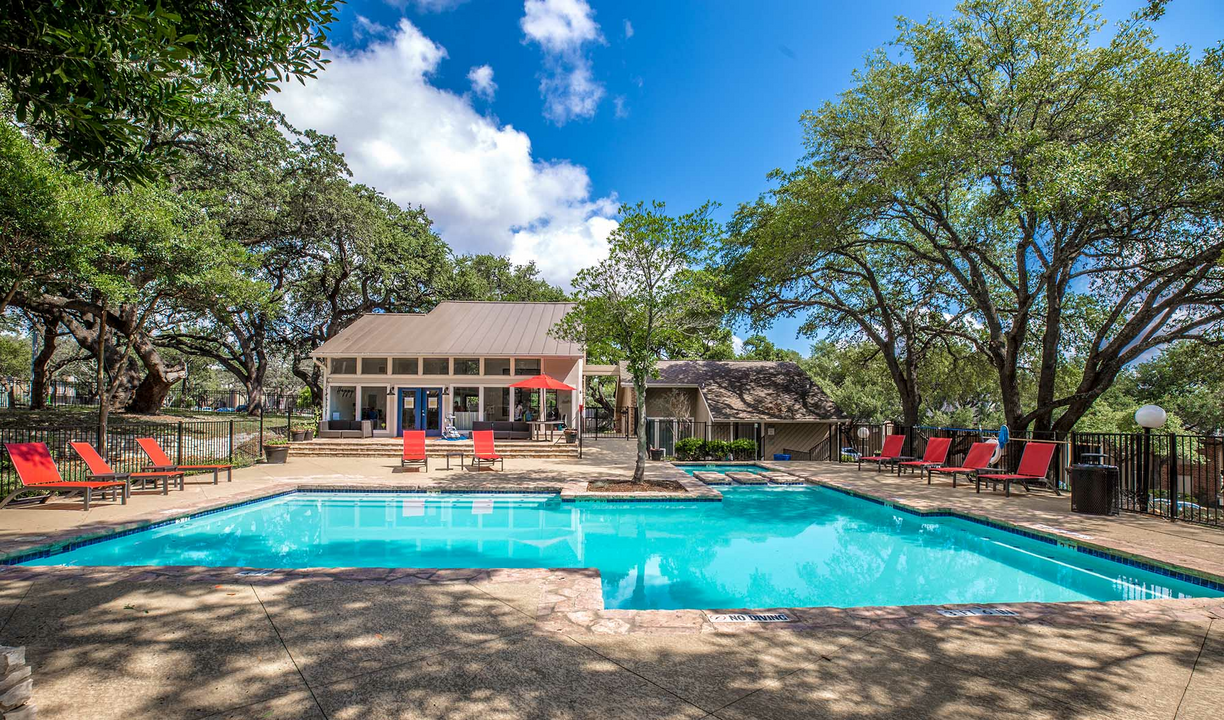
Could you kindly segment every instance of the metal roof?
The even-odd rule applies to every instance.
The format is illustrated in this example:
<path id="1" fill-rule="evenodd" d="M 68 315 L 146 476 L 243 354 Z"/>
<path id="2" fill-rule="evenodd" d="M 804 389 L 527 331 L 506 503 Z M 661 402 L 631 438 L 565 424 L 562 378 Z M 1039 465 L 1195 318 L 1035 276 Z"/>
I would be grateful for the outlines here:
<path id="1" fill-rule="evenodd" d="M 566 302 L 479 302 L 445 301 L 426 313 L 372 313 L 363 315 L 313 352 L 315 357 L 354 356 L 550 356 L 579 357 L 585 354 L 581 344 L 561 341 L 549 335 L 549 331 L 574 305 Z"/>

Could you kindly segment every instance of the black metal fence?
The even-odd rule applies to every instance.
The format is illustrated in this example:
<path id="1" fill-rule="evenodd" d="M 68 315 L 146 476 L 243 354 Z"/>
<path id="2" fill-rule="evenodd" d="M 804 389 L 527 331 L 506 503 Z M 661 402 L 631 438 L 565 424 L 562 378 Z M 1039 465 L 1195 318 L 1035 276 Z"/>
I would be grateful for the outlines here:
<path id="1" fill-rule="evenodd" d="M 1224 526 L 1224 437 L 1176 435 L 1164 434 L 1072 433 L 1069 439 L 1073 463 L 1090 458 L 1118 467 L 1121 510 L 1179 519 L 1197 523 Z"/>
<path id="2" fill-rule="evenodd" d="M 752 423 L 716 423 L 700 422 L 683 419 L 666 419 L 648 418 L 646 422 L 647 430 L 647 442 L 651 448 L 662 449 L 665 456 L 675 456 L 675 443 L 681 440 L 692 438 L 707 441 L 718 441 L 731 442 L 737 439 L 750 439 L 756 443 L 759 455 L 761 446 L 760 425 Z"/>
<path id="3" fill-rule="evenodd" d="M 1070 489 L 1069 466 L 1089 461 L 1118 467 L 1121 510 L 1224 527 L 1224 437 L 1163 434 L 1074 432 L 1061 435 L 1029 432 L 1012 435 L 993 468 L 1000 472 L 1013 473 L 1018 469 L 1025 447 L 1031 442 L 1054 442 L 1056 446 L 1047 476 L 1047 483 L 1062 490 Z M 915 457 L 923 456 L 930 438 L 946 437 L 952 440 L 945 465 L 962 464 L 970 446 L 995 434 L 973 429 L 918 426 L 908 428 L 895 426 L 868 426 L 868 438 L 858 438 L 857 427 L 843 426 L 838 433 L 858 454 L 873 455 L 881 451 L 885 434 L 900 433 L 906 436 L 903 454 Z M 854 462 L 855 456 L 844 449 L 838 459 Z"/>
<path id="4" fill-rule="evenodd" d="M 636 433 L 636 408 L 628 407 L 623 407 L 616 411 L 611 411 L 606 408 L 596 406 L 583 409 L 581 428 L 581 435 L 589 439 L 610 438 L 626 438 L 633 437 Z"/>
<path id="5" fill-rule="evenodd" d="M 154 437 L 168 456 L 177 464 L 225 463 L 240 466 L 250 465 L 261 457 L 263 442 L 274 437 L 287 438 L 288 423 L 285 414 L 265 417 L 237 418 L 227 420 L 185 421 L 174 423 L 116 423 L 108 426 L 106 458 L 115 472 L 134 472 L 149 463 L 136 443 L 137 438 Z M 68 443 L 84 441 L 99 447 L 97 427 L 84 426 L 30 428 L 0 427 L 0 444 L 34 442 L 46 443 L 63 478 L 67 480 L 84 479 L 87 473 L 85 464 Z M 20 488 L 20 481 L 7 453 L 0 453 L 0 497 Z"/>

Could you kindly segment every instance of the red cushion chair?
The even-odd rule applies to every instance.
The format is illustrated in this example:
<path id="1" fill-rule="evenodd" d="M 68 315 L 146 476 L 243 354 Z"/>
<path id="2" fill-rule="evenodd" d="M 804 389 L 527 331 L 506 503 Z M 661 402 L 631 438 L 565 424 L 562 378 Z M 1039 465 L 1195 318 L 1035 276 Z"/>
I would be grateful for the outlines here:
<path id="1" fill-rule="evenodd" d="M 977 492 L 979 492 L 983 480 L 992 481 L 992 492 L 1000 481 L 1005 485 L 1005 496 L 1010 496 L 1010 483 L 1019 481 L 1028 493 L 1030 481 L 1050 484 L 1055 493 L 1061 495 L 1056 483 L 1049 483 L 1046 477 L 1057 443 L 1038 441 L 1029 441 L 1025 447 L 1016 473 L 1006 474 L 978 474 L 976 480 Z"/>
<path id="2" fill-rule="evenodd" d="M 861 472 L 861 466 L 863 462 L 876 462 L 878 472 L 884 463 L 895 462 L 900 459 L 905 436 L 900 434 L 893 434 L 885 438 L 883 447 L 880 455 L 876 456 L 860 456 L 858 459 L 858 468 Z"/>
<path id="3" fill-rule="evenodd" d="M 23 485 L 0 501 L 1 509 L 20 493 L 30 490 L 44 490 L 48 493 L 38 501 L 44 504 L 54 493 L 82 493 L 84 502 L 84 510 L 89 511 L 94 490 L 110 492 L 113 500 L 117 496 L 125 505 L 127 497 L 127 483 L 119 480 L 99 481 L 63 481 L 45 443 L 14 443 L 4 445 Z"/>

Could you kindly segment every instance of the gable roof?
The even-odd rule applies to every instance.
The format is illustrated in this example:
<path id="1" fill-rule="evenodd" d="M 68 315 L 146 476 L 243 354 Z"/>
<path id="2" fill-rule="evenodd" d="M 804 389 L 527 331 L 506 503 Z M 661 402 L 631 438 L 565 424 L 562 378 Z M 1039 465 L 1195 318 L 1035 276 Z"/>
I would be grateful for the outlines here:
<path id="1" fill-rule="evenodd" d="M 647 385 L 699 386 L 713 418 L 717 420 L 766 421 L 824 420 L 845 419 L 844 414 L 799 365 L 792 362 L 746 361 L 671 360 L 658 362 L 659 377 L 648 381 Z"/>
<path id="2" fill-rule="evenodd" d="M 445 301 L 426 313 L 370 313 L 362 316 L 314 351 L 312 356 L 394 356 L 398 355 L 479 356 L 499 355 L 512 356 L 584 356 L 581 344 L 556 340 L 548 332 L 574 305 L 566 302 L 483 302 Z"/>

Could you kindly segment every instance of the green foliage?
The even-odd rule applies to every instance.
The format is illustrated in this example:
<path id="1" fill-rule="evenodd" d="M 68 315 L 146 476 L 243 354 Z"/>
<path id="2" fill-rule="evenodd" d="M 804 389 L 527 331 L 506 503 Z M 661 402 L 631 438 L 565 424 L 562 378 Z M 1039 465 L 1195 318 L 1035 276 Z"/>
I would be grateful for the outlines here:
<path id="1" fill-rule="evenodd" d="M 771 361 L 782 361 L 799 362 L 803 356 L 797 351 L 779 348 L 763 335 L 755 334 L 743 340 L 742 350 L 737 357 L 746 360 Z"/>
<path id="2" fill-rule="evenodd" d="M 717 460 L 726 458 L 731 452 L 731 442 L 722 440 L 708 440 L 703 442 L 701 453 L 705 457 L 711 457 Z"/>
<path id="3" fill-rule="evenodd" d="M 446 291 L 450 297 L 467 300 L 551 302 L 567 300 L 567 296 L 564 291 L 541 278 L 534 262 L 523 265 L 515 265 L 506 257 L 485 254 L 460 256 L 456 259 L 450 288 Z"/>
<path id="4" fill-rule="evenodd" d="M 8 334 L 0 334 L 0 378 L 9 377 L 28 377 L 32 359 L 31 344 L 29 339 Z"/>
<path id="5" fill-rule="evenodd" d="M 718 226 L 709 218 L 710 204 L 678 217 L 668 216 L 664 203 L 622 205 L 619 225 L 609 236 L 609 257 L 597 265 L 580 271 L 574 280 L 576 306 L 550 331 L 558 338 L 584 343 L 592 356 L 624 358 L 640 404 L 645 397 L 646 380 L 655 374 L 658 361 L 671 349 L 688 346 L 694 337 L 709 335 L 721 327 L 725 308 L 721 295 L 692 267 L 707 243 L 720 232 Z M 634 480 L 643 481 L 646 452 L 645 423 L 638 419 L 638 457 Z"/>
<path id="6" fill-rule="evenodd" d="M 869 339 L 879 350 L 906 415 L 917 417 L 923 391 L 916 378 L 934 348 L 947 344 L 949 356 L 964 356 L 968 346 L 988 362 L 1002 416 L 1014 429 L 1069 430 L 1110 387 L 1121 370 L 1155 348 L 1224 326 L 1224 150 L 1219 129 L 1224 123 L 1224 47 L 1213 48 L 1194 61 L 1186 49 L 1156 49 L 1150 25 L 1164 5 L 1158 2 L 1109 31 L 1091 0 L 965 0 L 949 20 L 903 21 L 893 47 L 870 56 L 847 93 L 804 116 L 806 155 L 793 173 L 777 173 L 778 191 L 737 213 L 723 259 L 733 271 L 735 296 L 756 319 L 806 312 L 809 334 L 828 326 L 838 340 Z M 965 408 L 940 408 L 946 420 L 966 419 Z"/>
<path id="7" fill-rule="evenodd" d="M 740 438 L 729 443 L 729 450 L 735 460 L 751 460 L 756 458 L 757 448 L 757 444 L 754 440 L 745 438 Z"/>
<path id="8" fill-rule="evenodd" d="M 674 452 L 677 459 L 682 460 L 694 460 L 702 458 L 705 454 L 702 452 L 703 444 L 703 439 L 692 437 L 677 440 L 674 444 Z"/>
<path id="9" fill-rule="evenodd" d="M 184 134 L 226 119 L 222 108 L 216 101 L 214 85 L 223 83 L 258 97 L 276 89 L 277 82 L 313 77 L 324 64 L 325 30 L 335 17 L 335 0 L 232 0 L 222 3 L 205 0 L 89 0 L 76 2 L 19 1 L 8 4 L 0 19 L 0 81 L 11 97 L 18 120 L 46 138 L 63 157 L 82 168 L 115 178 L 151 180 L 156 175 L 147 161 L 175 150 Z"/>

